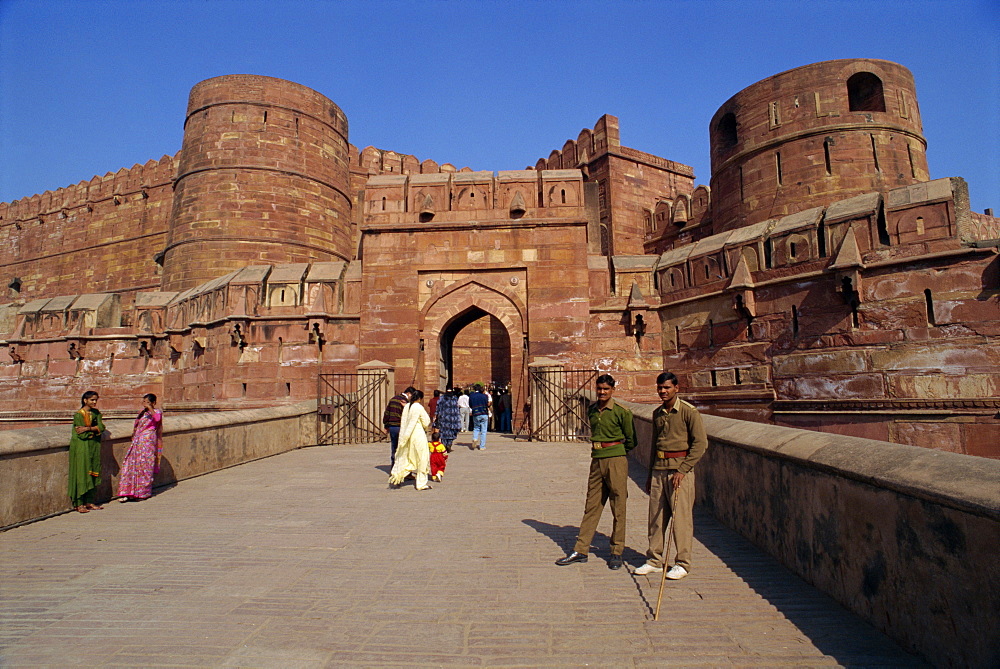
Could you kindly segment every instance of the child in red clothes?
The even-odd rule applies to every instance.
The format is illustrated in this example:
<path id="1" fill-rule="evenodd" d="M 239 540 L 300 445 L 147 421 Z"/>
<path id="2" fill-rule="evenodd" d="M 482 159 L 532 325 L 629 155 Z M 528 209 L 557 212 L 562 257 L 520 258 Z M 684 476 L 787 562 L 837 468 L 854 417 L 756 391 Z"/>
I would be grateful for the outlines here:
<path id="1" fill-rule="evenodd" d="M 432 437 L 429 443 L 431 479 L 435 481 L 442 481 L 448 455 L 446 452 L 446 448 L 440 441 L 439 431 L 436 427 L 432 432 Z"/>

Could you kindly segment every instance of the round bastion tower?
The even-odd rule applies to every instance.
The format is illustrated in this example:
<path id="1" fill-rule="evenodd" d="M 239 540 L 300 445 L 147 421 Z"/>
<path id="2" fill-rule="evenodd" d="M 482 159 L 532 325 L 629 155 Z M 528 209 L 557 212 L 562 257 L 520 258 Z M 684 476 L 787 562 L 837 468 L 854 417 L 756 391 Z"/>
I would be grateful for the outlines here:
<path id="1" fill-rule="evenodd" d="M 913 76 L 905 67 L 888 61 L 869 59 L 847 59 L 816 63 L 777 74 L 740 91 L 720 107 L 710 122 L 712 214 L 716 233 L 817 207 L 849 197 L 929 180 L 929 174 Z"/>
<path id="2" fill-rule="evenodd" d="M 202 81 L 191 89 L 166 247 L 163 256 L 162 290 L 184 290 L 248 265 L 351 259 L 351 204 L 348 195 L 348 123 L 342 110 L 327 98 L 302 85 L 279 79 L 254 75 L 226 75 Z"/>

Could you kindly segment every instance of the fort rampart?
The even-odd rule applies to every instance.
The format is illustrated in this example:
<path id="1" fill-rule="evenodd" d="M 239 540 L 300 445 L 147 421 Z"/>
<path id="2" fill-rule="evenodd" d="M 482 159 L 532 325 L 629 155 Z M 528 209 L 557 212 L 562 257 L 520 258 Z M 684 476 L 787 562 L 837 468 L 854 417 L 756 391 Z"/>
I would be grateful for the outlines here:
<path id="1" fill-rule="evenodd" d="M 161 269 L 155 258 L 165 244 L 173 198 L 173 180 L 177 163 L 173 157 L 165 156 L 158 161 L 152 161 L 74 185 L 0 205 L 0 272 L 4 278 L 3 291 L 12 298 L 29 301 L 37 297 L 73 294 L 83 292 L 119 292 L 129 304 L 135 291 L 159 289 Z"/>

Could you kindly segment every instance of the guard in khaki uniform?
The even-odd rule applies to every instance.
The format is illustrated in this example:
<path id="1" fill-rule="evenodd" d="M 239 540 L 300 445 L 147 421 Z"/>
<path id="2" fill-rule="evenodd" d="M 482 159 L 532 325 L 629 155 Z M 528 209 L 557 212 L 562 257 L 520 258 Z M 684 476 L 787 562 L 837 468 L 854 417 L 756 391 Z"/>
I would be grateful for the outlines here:
<path id="1" fill-rule="evenodd" d="M 695 481 L 694 468 L 707 449 L 708 443 L 700 412 L 689 403 L 678 398 L 679 385 L 676 375 L 664 371 L 657 378 L 657 391 L 662 404 L 653 411 L 652 453 L 647 491 L 649 495 L 648 540 L 647 562 L 634 571 L 640 575 L 662 572 L 668 556 L 664 556 L 665 528 L 673 515 L 672 533 L 677 552 L 675 564 L 667 571 L 666 578 L 676 581 L 690 572 L 693 537 L 693 507 L 695 499 Z"/>
<path id="2" fill-rule="evenodd" d="M 611 538 L 611 556 L 607 563 L 610 569 L 617 570 L 622 567 L 625 542 L 628 471 L 628 459 L 626 454 L 636 446 L 633 414 L 629 410 L 615 403 L 612 398 L 615 382 L 611 375 L 603 374 L 596 379 L 597 402 L 589 405 L 588 414 L 591 426 L 592 456 L 584 514 L 574 551 L 568 555 L 556 561 L 557 565 L 563 566 L 588 560 L 589 549 L 605 504 L 610 499 L 614 522 Z"/>

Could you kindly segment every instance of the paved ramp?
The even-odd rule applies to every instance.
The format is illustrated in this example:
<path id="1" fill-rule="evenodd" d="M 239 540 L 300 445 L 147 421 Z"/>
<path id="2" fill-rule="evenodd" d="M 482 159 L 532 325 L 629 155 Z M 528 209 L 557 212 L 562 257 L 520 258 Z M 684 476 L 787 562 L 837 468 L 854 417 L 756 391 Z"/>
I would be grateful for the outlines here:
<path id="1" fill-rule="evenodd" d="M 697 518 L 693 573 L 682 581 L 668 582 L 660 622 L 651 621 L 660 576 L 634 576 L 645 548 L 645 494 L 630 483 L 627 570 L 606 569 L 611 512 L 605 512 L 589 563 L 558 567 L 552 562 L 571 548 L 582 511 L 588 456 L 586 445 L 517 442 L 492 434 L 488 451 L 475 453 L 459 445 L 450 460 L 445 481 L 426 491 L 387 489 L 387 444 L 304 449 L 185 481 L 142 503 L 109 503 L 103 511 L 69 514 L 0 533 L 0 666 L 183 667 L 436 667 L 621 667 L 922 666 L 918 660 L 702 513 Z"/>

